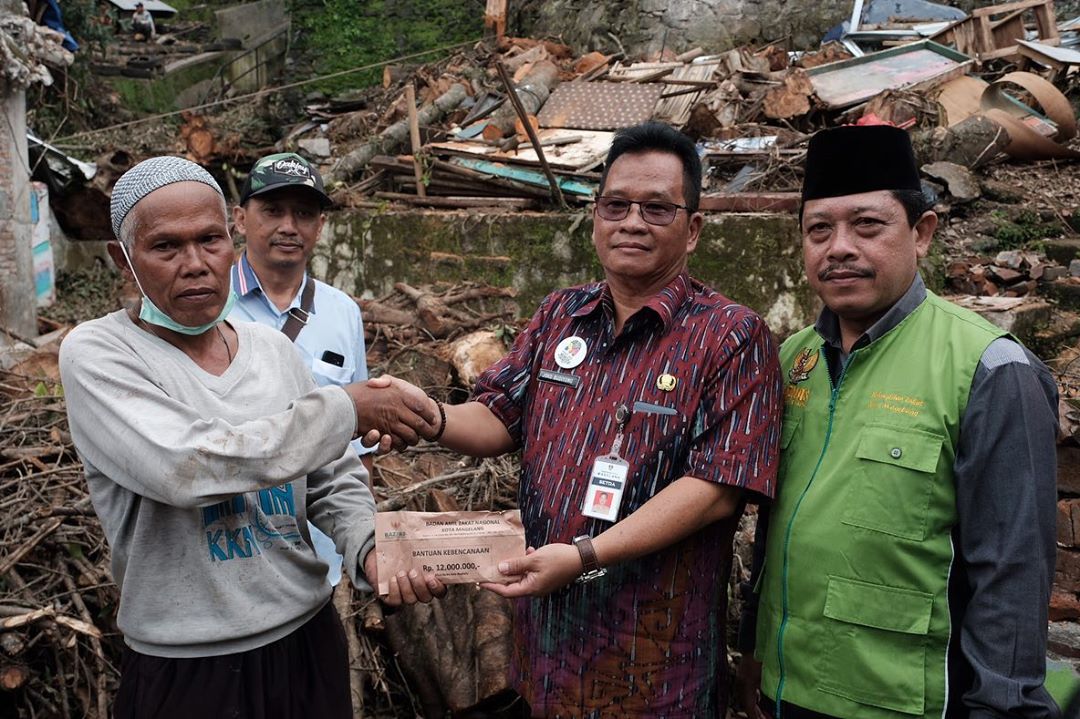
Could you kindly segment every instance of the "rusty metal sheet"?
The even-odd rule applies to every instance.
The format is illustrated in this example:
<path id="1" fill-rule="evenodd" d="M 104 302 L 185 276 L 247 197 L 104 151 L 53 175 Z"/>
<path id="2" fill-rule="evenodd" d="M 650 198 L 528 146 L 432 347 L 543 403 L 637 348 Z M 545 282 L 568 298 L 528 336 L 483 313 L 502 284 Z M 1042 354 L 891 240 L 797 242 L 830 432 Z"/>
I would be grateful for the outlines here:
<path id="1" fill-rule="evenodd" d="M 967 73 L 974 60 L 955 51 L 930 41 L 922 41 L 880 52 L 816 67 L 807 71 L 817 97 L 830 109 L 844 108 L 868 100 L 882 91 L 890 89 L 920 90 L 930 88 Z"/>
<path id="2" fill-rule="evenodd" d="M 658 101 L 663 92 L 663 85 L 610 82 L 561 83 L 551 95 L 537 116 L 541 127 L 550 127 L 595 130 L 613 130 L 638 124 L 652 118 Z"/>

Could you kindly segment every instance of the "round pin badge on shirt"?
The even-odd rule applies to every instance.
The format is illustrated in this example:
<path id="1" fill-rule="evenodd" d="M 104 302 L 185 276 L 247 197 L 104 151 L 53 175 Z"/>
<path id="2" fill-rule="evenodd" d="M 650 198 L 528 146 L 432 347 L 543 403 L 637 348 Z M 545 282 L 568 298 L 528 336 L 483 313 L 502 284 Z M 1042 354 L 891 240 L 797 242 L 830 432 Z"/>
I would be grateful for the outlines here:
<path id="1" fill-rule="evenodd" d="M 577 336 L 570 336 L 562 340 L 557 346 L 555 352 L 555 362 L 560 368 L 567 369 L 571 369 L 580 365 L 585 359 L 587 352 L 587 346 L 584 340 Z"/>
<path id="2" fill-rule="evenodd" d="M 659 376 L 657 380 L 657 388 L 665 392 L 669 392 L 673 390 L 677 384 L 677 378 L 671 374 L 665 373 Z"/>

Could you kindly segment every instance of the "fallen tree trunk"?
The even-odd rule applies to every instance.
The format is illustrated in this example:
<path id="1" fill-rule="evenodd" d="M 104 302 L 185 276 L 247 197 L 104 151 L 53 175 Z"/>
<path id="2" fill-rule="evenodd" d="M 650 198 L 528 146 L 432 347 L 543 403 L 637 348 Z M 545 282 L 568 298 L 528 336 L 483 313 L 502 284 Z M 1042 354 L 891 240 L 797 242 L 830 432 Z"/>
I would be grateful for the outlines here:
<path id="1" fill-rule="evenodd" d="M 335 182 L 349 182 L 358 176 L 376 155 L 396 153 L 408 142 L 410 136 L 409 121 L 404 119 L 388 127 L 374 139 L 354 150 L 342 158 L 334 165 L 327 178 L 327 184 Z M 448 91 L 418 111 L 417 116 L 419 125 L 435 125 L 447 114 L 457 108 L 467 97 L 466 87 L 460 84 L 454 84 Z"/>
<path id="2" fill-rule="evenodd" d="M 552 90 L 559 84 L 559 70 L 551 61 L 543 60 L 535 63 L 532 69 L 517 86 L 515 91 L 527 115 L 535 115 L 546 101 Z M 497 128 L 503 138 L 516 131 L 514 125 L 518 118 L 512 103 L 507 102 L 490 117 L 487 126 Z"/>

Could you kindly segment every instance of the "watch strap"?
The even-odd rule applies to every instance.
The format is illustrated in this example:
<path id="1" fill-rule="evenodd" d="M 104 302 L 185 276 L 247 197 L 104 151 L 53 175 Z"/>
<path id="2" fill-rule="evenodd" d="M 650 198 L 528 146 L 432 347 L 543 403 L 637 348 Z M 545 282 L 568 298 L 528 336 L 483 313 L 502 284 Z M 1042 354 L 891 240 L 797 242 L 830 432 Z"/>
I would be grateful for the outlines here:
<path id="1" fill-rule="evenodd" d="M 594 548 L 591 539 L 587 534 L 573 538 L 573 543 L 577 549 L 581 558 L 583 567 L 583 573 L 589 573 L 599 571 L 601 568 Z"/>

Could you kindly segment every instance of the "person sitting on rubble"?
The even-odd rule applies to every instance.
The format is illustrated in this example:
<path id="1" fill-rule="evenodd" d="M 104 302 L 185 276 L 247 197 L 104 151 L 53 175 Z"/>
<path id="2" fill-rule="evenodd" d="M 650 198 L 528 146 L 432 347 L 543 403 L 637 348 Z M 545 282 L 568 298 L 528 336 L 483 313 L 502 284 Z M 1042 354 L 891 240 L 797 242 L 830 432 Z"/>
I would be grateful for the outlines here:
<path id="1" fill-rule="evenodd" d="M 110 545 L 113 577 L 121 592 L 117 621 L 126 643 L 113 717 L 352 717 L 346 637 L 332 602 L 326 562 L 316 555 L 308 528 L 309 519 L 333 538 L 355 586 L 375 584 L 374 501 L 365 481 L 368 474 L 349 442 L 364 431 L 380 432 L 399 446 L 418 441 L 418 431 L 430 436 L 436 420 L 424 395 L 359 383 L 319 388 L 283 333 L 258 324 L 224 321 L 236 299 L 229 286 L 233 252 L 223 193 L 211 175 L 190 160 L 159 156 L 136 165 L 117 181 L 111 196 L 111 224 L 118 241 L 108 244 L 111 257 L 142 294 L 137 306 L 79 325 L 62 342 L 60 364 L 71 434 L 84 467 L 92 501 Z M 428 572 L 391 576 L 388 606 L 425 602 L 445 593 L 445 586 Z"/>
<path id="2" fill-rule="evenodd" d="M 136 40 L 151 40 L 156 37 L 156 30 L 152 14 L 146 10 L 144 4 L 140 2 L 136 4 L 132 17 L 132 32 Z"/>

